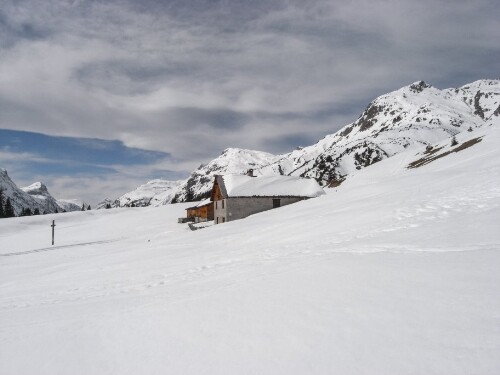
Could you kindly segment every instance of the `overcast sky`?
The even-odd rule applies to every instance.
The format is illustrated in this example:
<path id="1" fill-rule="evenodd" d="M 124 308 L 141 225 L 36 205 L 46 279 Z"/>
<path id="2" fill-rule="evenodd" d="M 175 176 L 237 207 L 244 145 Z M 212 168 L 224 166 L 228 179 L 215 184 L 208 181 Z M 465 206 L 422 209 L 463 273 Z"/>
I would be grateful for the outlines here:
<path id="1" fill-rule="evenodd" d="M 20 186 L 42 179 L 57 198 L 81 198 L 94 203 L 106 197 L 114 198 L 155 176 L 173 179 L 186 177 L 193 168 L 216 157 L 227 147 L 239 147 L 281 153 L 300 145 L 308 145 L 354 120 L 375 97 L 421 79 L 439 88 L 457 87 L 478 79 L 500 77 L 500 14 L 498 0 L 452 1 L 332 1 L 249 1 L 185 0 L 157 1 L 2 0 L 0 11 L 0 128 L 12 131 L 0 131 L 0 163 Z"/>

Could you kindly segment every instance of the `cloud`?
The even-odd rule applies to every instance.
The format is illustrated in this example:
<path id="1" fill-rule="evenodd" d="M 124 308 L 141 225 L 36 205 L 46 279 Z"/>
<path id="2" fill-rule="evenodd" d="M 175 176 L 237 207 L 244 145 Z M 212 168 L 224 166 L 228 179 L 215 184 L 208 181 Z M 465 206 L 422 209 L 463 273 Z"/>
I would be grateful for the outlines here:
<path id="1" fill-rule="evenodd" d="M 500 53 L 497 2 L 492 0 L 441 2 L 430 1 L 362 0 L 347 2 L 324 0 L 298 1 L 211 1 L 207 0 L 133 1 L 8 0 L 3 2 L 0 17 L 0 128 L 44 133 L 49 135 L 119 140 L 129 147 L 160 151 L 172 157 L 164 163 L 190 168 L 217 156 L 225 147 L 241 147 L 282 153 L 308 140 L 318 139 L 355 119 L 367 104 L 377 96 L 421 79 L 438 87 L 455 87 L 480 78 L 497 78 Z"/>

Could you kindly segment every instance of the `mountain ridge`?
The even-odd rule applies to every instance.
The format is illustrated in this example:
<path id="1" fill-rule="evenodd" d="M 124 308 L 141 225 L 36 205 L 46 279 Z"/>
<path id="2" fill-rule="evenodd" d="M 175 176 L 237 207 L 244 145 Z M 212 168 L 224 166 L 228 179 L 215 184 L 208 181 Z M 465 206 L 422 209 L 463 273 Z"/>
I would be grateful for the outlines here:
<path id="1" fill-rule="evenodd" d="M 423 81 L 418 81 L 378 97 L 371 101 L 357 119 L 312 145 L 295 149 L 287 153 L 276 155 L 261 151 L 232 148 L 227 148 L 217 157 L 193 171 L 190 177 L 180 184 L 171 200 L 165 199 L 155 205 L 200 200 L 206 198 L 210 192 L 214 175 L 230 173 L 240 174 L 251 168 L 259 175 L 280 174 L 314 178 L 323 186 L 335 186 L 342 182 L 345 178 L 359 170 L 411 148 L 432 144 L 454 136 L 463 131 L 470 131 L 500 120 L 500 80 L 485 79 L 472 82 L 457 88 L 438 89 Z"/>
<path id="2" fill-rule="evenodd" d="M 45 184 L 39 181 L 25 187 L 19 188 L 10 177 L 6 169 L 0 167 L 0 187 L 3 191 L 3 196 L 4 200 L 10 199 L 11 204 L 15 215 L 19 216 L 28 209 L 32 214 L 36 211 L 42 214 L 57 213 L 68 211 L 78 211 L 82 206 L 77 206 L 76 201 L 68 200 L 56 200 L 49 192 Z"/>

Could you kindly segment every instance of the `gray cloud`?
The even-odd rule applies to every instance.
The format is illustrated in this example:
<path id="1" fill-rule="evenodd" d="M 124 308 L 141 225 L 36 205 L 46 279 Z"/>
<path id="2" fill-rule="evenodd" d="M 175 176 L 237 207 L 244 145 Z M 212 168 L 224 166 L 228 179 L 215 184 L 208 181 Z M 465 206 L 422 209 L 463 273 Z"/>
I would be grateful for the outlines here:
<path id="1" fill-rule="evenodd" d="M 224 1 L 202 0 L 144 1 L 8 0 L 3 2 L 0 17 L 0 30 L 3 42 L 0 47 L 0 128 L 42 132 L 47 134 L 122 140 L 129 146 L 168 152 L 187 170 L 219 154 L 222 149 L 233 146 L 283 152 L 309 140 L 316 140 L 353 120 L 374 97 L 421 79 L 439 87 L 458 86 L 480 78 L 497 78 L 500 55 L 497 2 L 488 0 L 447 2 L 390 0 L 381 2 L 362 0 L 350 2 L 330 1 Z"/>
<path id="2" fill-rule="evenodd" d="M 245 113 L 234 111 L 227 109 L 207 109 L 192 107 L 181 107 L 169 109 L 166 114 L 166 118 L 176 126 L 180 130 L 184 127 L 191 127 L 195 128 L 201 126 L 206 126 L 220 130 L 230 131 L 238 131 L 244 125 L 250 121 L 251 117 Z"/>

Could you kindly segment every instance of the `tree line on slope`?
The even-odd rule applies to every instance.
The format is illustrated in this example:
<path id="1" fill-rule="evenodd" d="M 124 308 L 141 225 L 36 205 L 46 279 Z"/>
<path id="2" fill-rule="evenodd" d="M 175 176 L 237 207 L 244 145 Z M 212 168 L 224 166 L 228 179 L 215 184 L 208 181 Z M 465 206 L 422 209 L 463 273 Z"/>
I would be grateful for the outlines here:
<path id="1" fill-rule="evenodd" d="M 5 200 L 3 192 L 3 189 L 0 189 L 0 218 L 5 218 L 12 217 L 16 216 L 10 199 L 9 197 Z"/>
<path id="2" fill-rule="evenodd" d="M 4 194 L 4 190 L 0 188 L 0 218 L 5 218 L 16 217 L 16 215 L 9 196 L 5 200 Z M 40 215 L 40 211 L 39 208 L 35 208 L 33 212 L 31 209 L 26 207 L 27 208 L 23 208 L 19 216 L 25 216 Z"/>

